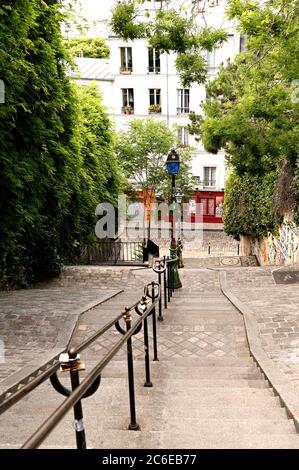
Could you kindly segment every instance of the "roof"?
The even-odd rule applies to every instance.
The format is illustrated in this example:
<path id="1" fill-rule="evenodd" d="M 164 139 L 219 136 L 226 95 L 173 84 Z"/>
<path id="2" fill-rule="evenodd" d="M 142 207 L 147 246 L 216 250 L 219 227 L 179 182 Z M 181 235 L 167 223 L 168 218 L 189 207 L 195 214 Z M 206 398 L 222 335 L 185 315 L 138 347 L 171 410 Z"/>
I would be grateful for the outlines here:
<path id="1" fill-rule="evenodd" d="M 111 73 L 109 60 L 105 59 L 89 58 L 78 58 L 78 57 L 74 59 L 77 69 L 71 73 L 71 76 L 78 78 L 82 80 L 89 80 L 110 81 L 115 80 Z"/>

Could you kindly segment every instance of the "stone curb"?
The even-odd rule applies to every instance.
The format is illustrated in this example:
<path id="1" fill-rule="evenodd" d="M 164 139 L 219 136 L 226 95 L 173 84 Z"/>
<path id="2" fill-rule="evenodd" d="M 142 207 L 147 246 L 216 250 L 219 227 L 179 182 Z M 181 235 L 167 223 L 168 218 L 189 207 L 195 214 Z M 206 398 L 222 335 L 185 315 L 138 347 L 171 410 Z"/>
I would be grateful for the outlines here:
<path id="1" fill-rule="evenodd" d="M 220 287 L 222 292 L 227 298 L 239 311 L 243 315 L 250 352 L 253 358 L 264 375 L 279 398 L 282 405 L 286 408 L 288 416 L 294 420 L 295 426 L 298 433 L 299 433 L 299 397 L 298 392 L 290 380 L 277 368 L 273 362 L 267 355 L 261 345 L 258 325 L 250 308 L 245 303 L 241 301 L 227 288 L 226 271 L 219 271 Z"/>

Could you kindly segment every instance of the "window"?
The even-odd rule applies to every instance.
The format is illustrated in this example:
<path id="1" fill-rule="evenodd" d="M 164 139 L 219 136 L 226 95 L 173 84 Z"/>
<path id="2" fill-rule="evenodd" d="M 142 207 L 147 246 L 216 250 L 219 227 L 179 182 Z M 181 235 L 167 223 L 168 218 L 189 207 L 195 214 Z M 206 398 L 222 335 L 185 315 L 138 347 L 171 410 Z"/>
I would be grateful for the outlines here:
<path id="1" fill-rule="evenodd" d="M 190 94 L 190 90 L 188 89 L 178 89 L 177 92 L 177 97 L 178 101 L 177 106 L 177 114 L 184 114 L 189 113 Z"/>
<path id="2" fill-rule="evenodd" d="M 160 72 L 160 52 L 152 48 L 149 48 L 148 51 L 148 72 L 151 73 L 159 74 Z"/>
<path id="3" fill-rule="evenodd" d="M 132 54 L 132 48 L 130 47 L 122 47 L 120 48 L 121 54 L 121 65 L 120 72 L 123 73 L 131 73 L 133 69 Z"/>
<path id="4" fill-rule="evenodd" d="M 134 90 L 132 89 L 122 89 L 122 105 L 123 103 L 122 109 L 122 113 L 125 114 L 134 114 Z"/>
<path id="5" fill-rule="evenodd" d="M 179 127 L 178 129 L 178 133 L 179 145 L 184 146 L 188 146 L 189 144 L 189 131 L 188 127 L 184 126 L 186 127 Z"/>
<path id="6" fill-rule="evenodd" d="M 202 211 L 204 216 L 210 215 L 208 216 L 214 216 L 215 214 L 215 199 L 213 198 L 201 198 L 200 202 L 202 205 Z"/>
<path id="7" fill-rule="evenodd" d="M 213 51 L 208 51 L 206 56 L 207 66 L 211 68 L 215 68 L 216 66 L 216 56 L 215 49 L 211 50 Z"/>
<path id="8" fill-rule="evenodd" d="M 216 185 L 216 167 L 204 167 L 204 186 L 211 187 L 215 187 Z"/>
<path id="9" fill-rule="evenodd" d="M 149 113 L 161 113 L 161 90 L 159 89 L 149 89 Z"/>
<path id="10" fill-rule="evenodd" d="M 239 52 L 244 52 L 246 49 L 246 37 L 245 35 L 241 35 L 240 38 Z"/>

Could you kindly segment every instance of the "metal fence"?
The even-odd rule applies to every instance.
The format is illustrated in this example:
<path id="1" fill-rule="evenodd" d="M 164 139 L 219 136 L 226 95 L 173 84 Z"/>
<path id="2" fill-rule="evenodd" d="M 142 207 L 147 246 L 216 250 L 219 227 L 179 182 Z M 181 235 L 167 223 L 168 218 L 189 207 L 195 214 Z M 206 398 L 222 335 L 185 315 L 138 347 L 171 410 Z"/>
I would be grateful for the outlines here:
<path id="1" fill-rule="evenodd" d="M 139 242 L 135 241 L 131 242 L 126 242 L 118 240 L 112 240 L 106 241 L 100 241 L 92 245 L 87 248 L 87 254 L 88 264 L 96 265 L 107 264 L 143 264 L 144 260 L 144 242 Z"/>

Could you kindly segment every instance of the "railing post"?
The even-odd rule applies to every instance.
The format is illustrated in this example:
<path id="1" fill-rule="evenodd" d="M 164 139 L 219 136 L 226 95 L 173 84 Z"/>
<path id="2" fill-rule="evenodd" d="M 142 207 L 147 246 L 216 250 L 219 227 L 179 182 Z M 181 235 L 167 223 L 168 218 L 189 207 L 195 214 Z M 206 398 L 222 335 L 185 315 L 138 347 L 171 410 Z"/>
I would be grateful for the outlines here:
<path id="1" fill-rule="evenodd" d="M 164 270 L 163 277 L 164 294 L 164 308 L 167 309 L 167 287 L 166 274 L 166 270 Z M 164 264 L 167 268 L 166 260 L 166 257 L 164 255 Z"/>
<path id="2" fill-rule="evenodd" d="M 158 281 L 160 288 L 159 308 L 159 312 L 158 319 L 159 321 L 163 321 L 162 306 L 162 274 L 160 273 L 158 273 Z"/>
<path id="3" fill-rule="evenodd" d="M 237 254 L 239 257 L 240 253 L 240 243 L 238 243 L 237 250 Z"/>
<path id="4" fill-rule="evenodd" d="M 129 389 L 130 409 L 130 423 L 128 427 L 129 430 L 139 430 L 140 428 L 136 421 L 136 409 L 135 400 L 134 377 L 134 366 L 133 361 L 132 340 L 131 336 L 127 341 L 127 354 L 128 376 Z M 132 317 L 130 309 L 127 307 L 123 316 L 126 324 L 126 328 L 127 332 L 131 329 L 132 323 Z"/>
<path id="5" fill-rule="evenodd" d="M 79 400 L 74 406 L 75 429 L 76 433 L 76 437 L 77 449 L 86 449 L 86 439 L 83 421 L 83 412 L 81 400 Z M 69 362 L 71 383 L 72 391 L 73 391 L 80 385 L 79 376 L 79 367 L 80 361 L 76 351 L 74 348 L 71 348 L 69 352 Z"/>
<path id="6" fill-rule="evenodd" d="M 154 357 L 153 361 L 159 361 L 158 357 L 157 344 L 157 334 L 156 315 L 156 308 L 154 307 L 152 311 L 152 315 L 153 333 L 153 341 Z M 152 289 L 151 295 L 152 301 L 153 304 L 155 301 L 155 284 L 153 281 L 151 285 Z"/>
<path id="7" fill-rule="evenodd" d="M 168 302 L 171 302 L 171 297 L 170 280 L 170 263 L 167 263 L 167 282 L 168 298 Z"/>
<path id="8" fill-rule="evenodd" d="M 153 385 L 151 381 L 150 372 L 150 365 L 149 350 L 148 331 L 148 327 L 147 316 L 144 320 L 144 341 L 145 361 L 146 380 L 144 384 L 144 387 L 152 387 Z"/>
<path id="9" fill-rule="evenodd" d="M 208 245 L 208 253 L 210 256 L 211 252 L 211 244 L 209 240 Z"/>
<path id="10" fill-rule="evenodd" d="M 170 265 L 170 294 L 171 298 L 173 294 L 174 289 L 173 291 L 173 262 L 171 262 Z"/>

